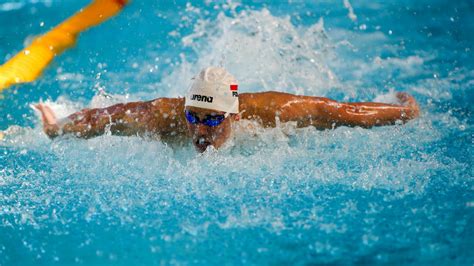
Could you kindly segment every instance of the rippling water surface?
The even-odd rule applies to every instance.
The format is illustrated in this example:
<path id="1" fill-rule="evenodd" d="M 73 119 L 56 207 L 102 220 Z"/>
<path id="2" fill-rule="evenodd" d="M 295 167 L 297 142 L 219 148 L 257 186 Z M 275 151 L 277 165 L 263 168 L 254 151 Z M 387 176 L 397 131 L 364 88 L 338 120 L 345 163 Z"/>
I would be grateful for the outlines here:
<path id="1" fill-rule="evenodd" d="M 37 82 L 12 88 L 1 93 L 0 126 L 4 138 L 0 142 L 0 264 L 174 264 L 277 264 L 362 263 L 451 264 L 472 265 L 474 241 L 473 119 L 474 79 L 473 58 L 474 6 L 471 1 L 341 1 L 254 3 L 249 2 L 203 3 L 134 1 L 116 18 L 83 34 L 75 48 L 60 56 Z M 174 149 L 160 142 L 130 137 L 102 136 L 88 141 L 65 137 L 50 141 L 41 131 L 38 119 L 29 105 L 46 100 L 61 116 L 89 106 L 105 106 L 117 102 L 179 96 L 184 94 L 193 75 L 207 65 L 223 65 L 236 76 L 243 92 L 274 90 L 329 97 L 342 101 L 392 101 L 394 91 L 406 91 L 415 96 L 422 109 L 421 117 L 404 125 L 368 129 L 342 127 L 327 132 L 308 128 L 295 130 L 289 124 L 277 128 L 237 134 L 226 148 L 198 155 L 190 145 Z M 0 1 L 0 39 L 0 60 L 7 60 L 34 36 L 52 27 L 88 1 Z"/>

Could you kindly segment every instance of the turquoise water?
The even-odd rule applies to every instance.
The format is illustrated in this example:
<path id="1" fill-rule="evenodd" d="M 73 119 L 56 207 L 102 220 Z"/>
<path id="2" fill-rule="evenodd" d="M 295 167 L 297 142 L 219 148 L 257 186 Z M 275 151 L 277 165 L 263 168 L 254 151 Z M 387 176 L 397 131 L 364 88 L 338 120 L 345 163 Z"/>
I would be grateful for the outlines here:
<path id="1" fill-rule="evenodd" d="M 258 3 L 245 2 L 197 3 L 154 1 L 133 1 L 118 17 L 82 35 L 76 47 L 57 58 L 39 81 L 4 91 L 0 103 L 0 128 L 5 136 L 0 143 L 0 265 L 73 264 L 362 264 L 445 264 L 472 265 L 474 242 L 473 118 L 474 78 L 473 58 L 474 6 L 471 1 L 338 1 Z M 239 79 L 239 88 L 245 92 L 271 90 L 330 97 L 342 101 L 391 101 L 395 90 L 407 91 L 416 97 L 422 109 L 421 117 L 404 125 L 367 129 L 342 127 L 331 131 L 317 131 L 311 128 L 296 130 L 289 126 L 238 134 L 225 149 L 198 155 L 191 145 L 174 149 L 157 141 L 110 136 L 81 140 L 65 137 L 50 141 L 41 131 L 39 120 L 29 105 L 46 100 L 61 116 L 89 106 L 105 106 L 116 102 L 183 95 L 192 76 L 207 65 L 223 65 Z M 0 60 L 8 59 L 35 35 L 47 30 L 89 1 L 2 0 L 0 6 Z"/>

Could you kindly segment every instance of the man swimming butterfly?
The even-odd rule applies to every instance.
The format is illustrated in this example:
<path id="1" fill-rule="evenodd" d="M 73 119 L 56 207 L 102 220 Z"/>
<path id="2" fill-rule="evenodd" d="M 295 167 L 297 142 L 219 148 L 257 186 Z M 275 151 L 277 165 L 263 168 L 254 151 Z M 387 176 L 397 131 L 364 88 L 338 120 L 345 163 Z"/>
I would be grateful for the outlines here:
<path id="1" fill-rule="evenodd" d="M 203 153 L 210 145 L 217 149 L 223 145 L 233 134 L 232 125 L 241 119 L 257 121 L 262 127 L 275 127 L 278 123 L 295 122 L 297 127 L 313 126 L 319 129 L 332 129 L 338 126 L 358 126 L 366 128 L 394 124 L 398 121 L 405 122 L 419 116 L 419 107 L 416 101 L 411 95 L 401 92 L 397 93 L 399 105 L 370 102 L 354 103 L 341 103 L 327 98 L 296 95 L 274 91 L 238 94 L 238 84 L 235 78 L 223 68 L 209 67 L 200 72 L 195 78 L 185 98 L 158 98 L 150 101 L 119 104 L 104 108 L 86 109 L 70 115 L 66 118 L 57 121 L 55 114 L 48 106 L 41 104 L 35 106 L 41 113 L 45 133 L 51 138 L 70 133 L 79 138 L 90 138 L 109 132 L 114 135 L 131 136 L 157 135 L 164 139 L 172 139 L 181 137 L 190 138 L 198 151 Z"/>

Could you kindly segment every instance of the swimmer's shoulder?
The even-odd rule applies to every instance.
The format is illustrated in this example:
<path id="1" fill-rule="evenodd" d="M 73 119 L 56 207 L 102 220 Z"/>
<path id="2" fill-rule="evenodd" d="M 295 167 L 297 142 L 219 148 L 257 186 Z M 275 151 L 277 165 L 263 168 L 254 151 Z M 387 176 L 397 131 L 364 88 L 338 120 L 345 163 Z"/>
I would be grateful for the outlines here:
<path id="1" fill-rule="evenodd" d="M 169 98 L 162 97 L 149 101 L 149 103 L 153 118 L 154 126 L 156 130 L 161 132 L 161 134 L 168 135 L 166 134 L 175 135 L 183 135 L 186 131 L 186 126 L 184 114 L 184 98 Z"/>
<path id="2" fill-rule="evenodd" d="M 308 102 L 326 104 L 333 101 L 327 98 L 323 97 L 310 96 L 298 95 L 284 92 L 272 91 L 264 91 L 266 92 L 247 93 L 243 93 L 239 94 L 239 104 L 240 110 L 262 109 L 266 109 L 270 108 L 276 110 L 290 101 L 296 101 L 303 102 L 310 103 Z"/>
<path id="3" fill-rule="evenodd" d="M 149 102 L 152 106 L 170 108 L 177 108 L 182 107 L 184 111 L 184 106 L 185 98 L 181 97 L 174 98 L 160 97 L 149 101 Z"/>
<path id="4" fill-rule="evenodd" d="M 273 106 L 273 107 L 278 106 L 286 101 L 291 98 L 296 96 L 289 93 L 273 91 L 264 91 L 266 92 L 247 93 L 243 93 L 239 94 L 239 104 L 240 110 L 253 110 L 266 109 Z"/>
<path id="5" fill-rule="evenodd" d="M 273 126 L 275 123 L 275 113 L 284 102 L 288 100 L 289 97 L 293 97 L 294 95 L 286 93 L 273 91 L 265 91 L 267 92 L 247 93 L 243 93 L 239 94 L 239 109 L 241 113 L 243 119 L 255 120 L 260 122 L 263 126 Z"/>
<path id="6" fill-rule="evenodd" d="M 160 97 L 147 102 L 150 105 L 150 109 L 153 113 L 158 114 L 170 114 L 174 115 L 184 113 L 184 98 L 172 98 Z"/>

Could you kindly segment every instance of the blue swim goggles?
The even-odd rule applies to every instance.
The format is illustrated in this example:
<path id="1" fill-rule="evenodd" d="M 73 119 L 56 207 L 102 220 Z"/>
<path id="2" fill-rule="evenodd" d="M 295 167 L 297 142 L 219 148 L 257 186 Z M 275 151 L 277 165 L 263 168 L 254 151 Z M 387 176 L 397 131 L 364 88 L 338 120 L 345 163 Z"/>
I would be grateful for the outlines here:
<path id="1" fill-rule="evenodd" d="M 201 120 L 196 114 L 196 113 L 186 110 L 185 111 L 185 116 L 188 122 L 192 124 L 196 124 L 201 123 L 205 125 L 210 127 L 214 127 L 219 125 L 224 121 L 228 114 L 224 115 L 206 115 L 206 117 L 205 118 Z"/>

